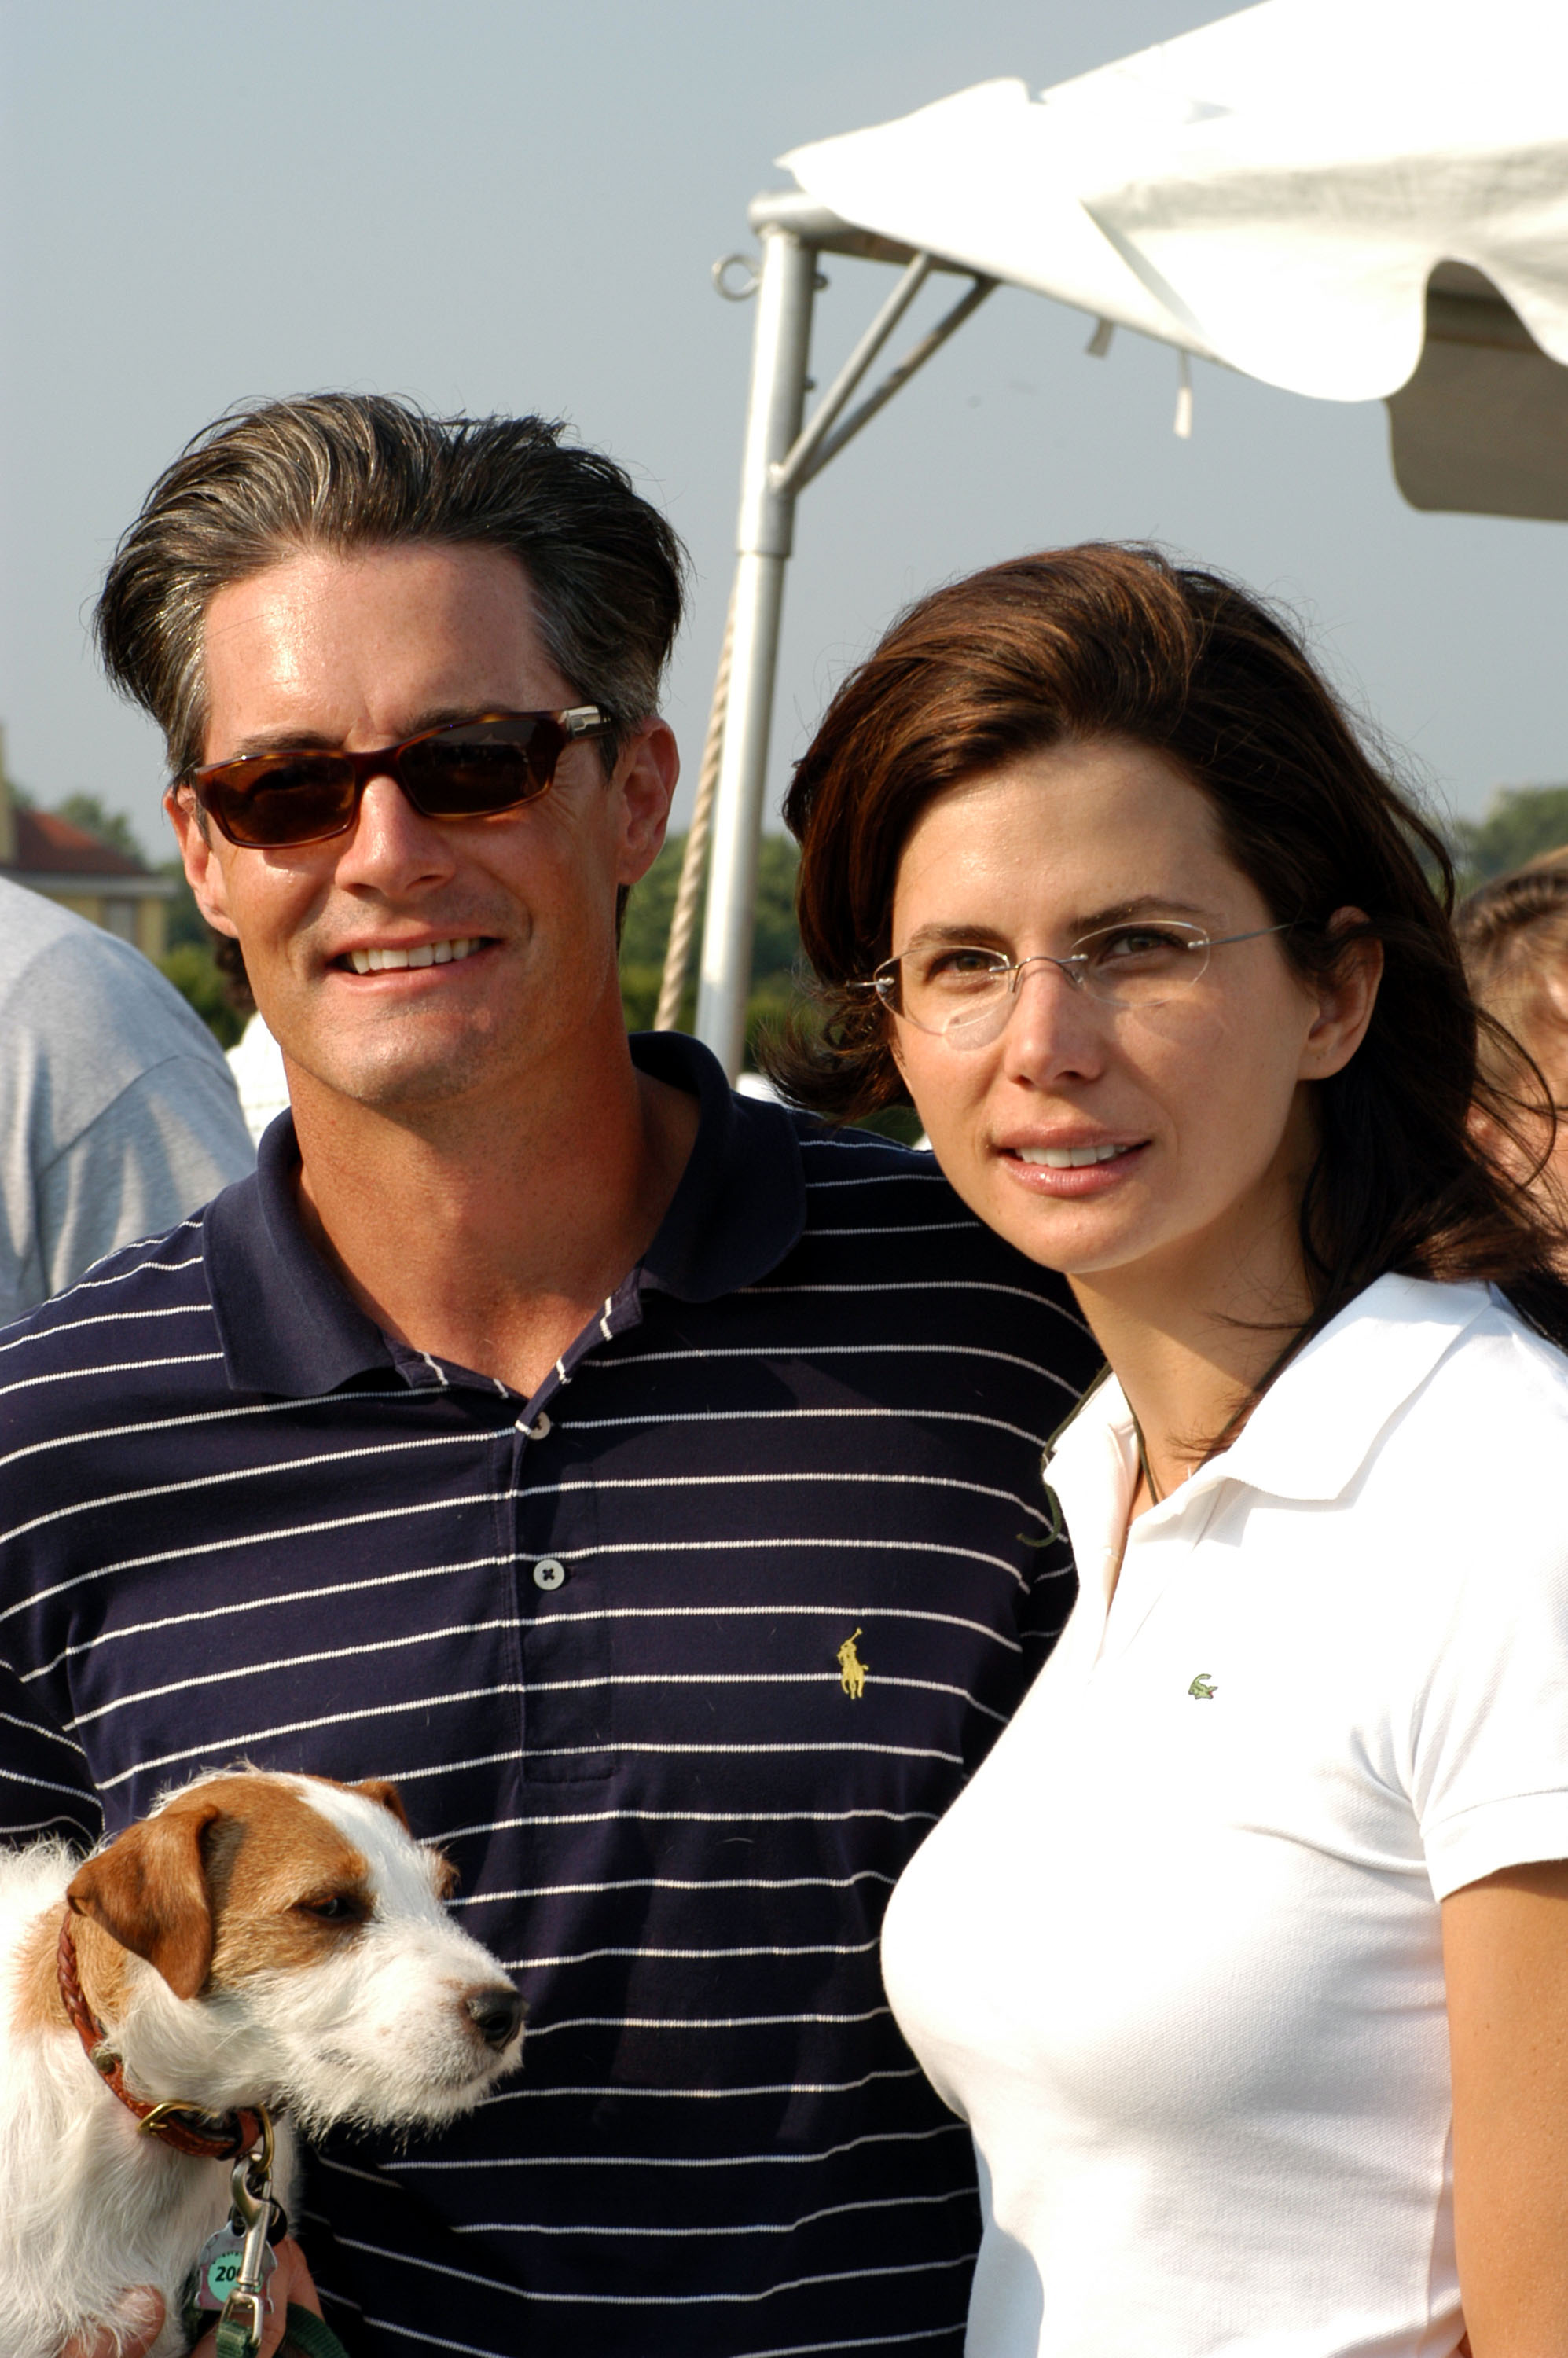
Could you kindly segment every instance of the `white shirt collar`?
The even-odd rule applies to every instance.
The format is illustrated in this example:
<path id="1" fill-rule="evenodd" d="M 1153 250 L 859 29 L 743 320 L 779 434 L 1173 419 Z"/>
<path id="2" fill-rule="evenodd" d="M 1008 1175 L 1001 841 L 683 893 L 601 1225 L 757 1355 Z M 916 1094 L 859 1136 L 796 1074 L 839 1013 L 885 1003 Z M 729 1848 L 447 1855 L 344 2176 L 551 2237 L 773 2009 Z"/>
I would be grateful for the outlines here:
<path id="1" fill-rule="evenodd" d="M 1223 1481 L 1237 1481 L 1270 1495 L 1309 1501 L 1338 1498 L 1359 1472 L 1379 1434 L 1464 1332 L 1490 1307 L 1490 1290 L 1480 1283 L 1445 1284 L 1390 1273 L 1375 1282 L 1340 1313 L 1270 1387 L 1234 1445 L 1209 1460 L 1138 1524 L 1141 1531 L 1177 1520 Z M 1088 1396 L 1044 1461 L 1044 1477 L 1059 1497 L 1085 1574 L 1096 1545 L 1117 1551 L 1137 1467 L 1133 1419 L 1120 1385 L 1113 1376 Z"/>

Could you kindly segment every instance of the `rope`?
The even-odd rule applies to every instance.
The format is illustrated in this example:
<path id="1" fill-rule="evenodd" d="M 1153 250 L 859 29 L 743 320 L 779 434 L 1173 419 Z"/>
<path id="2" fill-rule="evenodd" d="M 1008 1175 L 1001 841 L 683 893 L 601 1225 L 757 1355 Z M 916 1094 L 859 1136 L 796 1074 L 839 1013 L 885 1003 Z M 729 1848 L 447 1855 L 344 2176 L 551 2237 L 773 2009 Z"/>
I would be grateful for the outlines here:
<path id="1" fill-rule="evenodd" d="M 658 1002 L 654 1021 L 655 1031 L 676 1030 L 689 963 L 724 738 L 736 605 L 732 590 L 717 673 L 697 784 L 674 908 Z"/>

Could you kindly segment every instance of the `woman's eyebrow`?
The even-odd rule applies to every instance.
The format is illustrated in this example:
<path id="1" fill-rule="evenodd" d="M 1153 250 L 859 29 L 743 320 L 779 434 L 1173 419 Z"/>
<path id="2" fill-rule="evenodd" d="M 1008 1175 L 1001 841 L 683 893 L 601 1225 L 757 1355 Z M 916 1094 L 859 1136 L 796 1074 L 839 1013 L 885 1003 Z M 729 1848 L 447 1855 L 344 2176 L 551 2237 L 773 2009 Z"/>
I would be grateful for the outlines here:
<path id="1" fill-rule="evenodd" d="M 1219 922 L 1217 914 L 1170 897 L 1145 894 L 1076 914 L 1066 921 L 1062 930 L 1074 939 L 1114 925 L 1157 914 L 1206 925 Z M 961 946 L 1007 947 L 1013 936 L 988 922 L 943 921 L 922 925 L 911 936 L 905 949 Z"/>
<path id="2" fill-rule="evenodd" d="M 1076 933 L 1081 935 L 1119 923 L 1157 914 L 1202 923 L 1218 922 L 1217 914 L 1170 897 L 1144 894 L 1077 915 L 1071 921 Z"/>
<path id="3" fill-rule="evenodd" d="M 910 936 L 902 956 L 915 948 L 952 946 L 1006 946 L 1009 936 L 993 925 L 982 922 L 932 923 L 917 928 Z"/>

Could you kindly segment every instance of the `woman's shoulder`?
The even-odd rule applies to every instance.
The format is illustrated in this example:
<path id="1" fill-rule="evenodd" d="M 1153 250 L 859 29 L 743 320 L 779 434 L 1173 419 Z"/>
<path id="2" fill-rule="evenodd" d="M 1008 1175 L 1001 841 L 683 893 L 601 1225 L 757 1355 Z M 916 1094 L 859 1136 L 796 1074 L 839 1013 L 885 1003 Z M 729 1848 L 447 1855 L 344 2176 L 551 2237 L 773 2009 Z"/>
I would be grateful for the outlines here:
<path id="1" fill-rule="evenodd" d="M 1568 1524 L 1561 1507 L 1561 1471 L 1568 1457 L 1568 1355 L 1533 1330 L 1509 1302 L 1490 1286 L 1401 1280 L 1407 1316 L 1425 1325 L 1433 1363 L 1390 1415 L 1372 1458 L 1396 1482 L 1420 1481 L 1437 1531 L 1494 1540 L 1536 1529 L 1555 1555 L 1568 1553 Z"/>
<path id="2" fill-rule="evenodd" d="M 1535 1330 L 1497 1287 L 1406 1281 L 1435 1299 L 1434 1307 L 1464 1313 L 1453 1347 L 1434 1369 L 1433 1386 L 1451 1402 L 1459 1394 L 1472 1395 L 1477 1412 L 1485 1412 L 1488 1422 L 1524 1415 L 1541 1417 L 1554 1423 L 1568 1421 L 1568 1353 Z"/>

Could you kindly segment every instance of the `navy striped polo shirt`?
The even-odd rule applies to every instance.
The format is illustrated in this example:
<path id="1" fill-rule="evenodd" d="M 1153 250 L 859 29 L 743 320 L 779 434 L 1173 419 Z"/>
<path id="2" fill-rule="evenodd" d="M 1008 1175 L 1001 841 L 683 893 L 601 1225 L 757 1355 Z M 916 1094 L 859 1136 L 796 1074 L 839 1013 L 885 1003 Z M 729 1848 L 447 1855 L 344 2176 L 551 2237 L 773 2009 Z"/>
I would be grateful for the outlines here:
<path id="1" fill-rule="evenodd" d="M 1038 1456 L 1098 1361 L 1065 1287 L 978 1225 L 923 1154 L 732 1096 L 707 1052 L 676 1034 L 636 1039 L 637 1064 L 701 1098 L 698 1141 L 654 1246 L 531 1399 L 388 1339 L 308 1244 L 294 1209 L 297 1152 L 287 1116 L 266 1134 L 258 1171 L 162 1241 L 124 1250 L 0 1339 L 0 1822 L 11 1836 L 118 1828 L 189 1775 L 233 1762 L 398 1783 L 414 1824 L 460 1867 L 460 1918 L 515 1974 L 530 2007 L 524 2066 L 473 2116 L 423 2142 L 334 2139 L 313 2162 L 301 2232 L 329 2312 L 351 2350 L 382 2358 L 771 2358 L 911 2349 L 958 2357 L 979 2222 L 970 2139 L 925 2083 L 891 2019 L 879 1976 L 878 1931 L 892 1882 L 1015 1709 L 1071 1601 L 1070 1566 L 1049 1535 Z"/>

